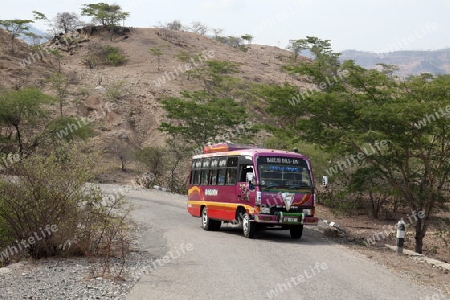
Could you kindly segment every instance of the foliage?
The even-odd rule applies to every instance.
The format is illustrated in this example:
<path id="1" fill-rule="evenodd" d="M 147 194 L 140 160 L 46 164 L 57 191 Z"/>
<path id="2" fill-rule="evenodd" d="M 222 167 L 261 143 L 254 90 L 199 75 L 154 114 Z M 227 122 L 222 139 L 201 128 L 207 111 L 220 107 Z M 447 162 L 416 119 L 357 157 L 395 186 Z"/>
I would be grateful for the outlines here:
<path id="1" fill-rule="evenodd" d="M 159 129 L 175 138 L 179 138 L 188 143 L 192 143 L 196 146 L 202 146 L 213 140 L 218 135 L 222 135 L 240 123 L 245 121 L 247 117 L 246 110 L 232 99 L 228 98 L 217 98 L 209 95 L 203 91 L 197 91 L 195 92 L 181 92 L 182 98 L 177 98 L 173 97 L 164 99 L 162 102 L 163 107 L 168 113 L 167 117 L 173 122 L 169 123 L 164 122 L 160 125 Z"/>
<path id="2" fill-rule="evenodd" d="M 67 99 L 68 93 L 68 88 L 71 82 L 68 76 L 60 72 L 54 72 L 47 80 L 51 85 L 53 90 L 56 92 L 56 95 L 59 102 L 60 114 L 61 118 L 63 115 L 63 107 Z"/>
<path id="3" fill-rule="evenodd" d="M 237 80 L 231 77 L 230 74 L 237 73 L 238 71 L 237 64 L 229 61 L 210 60 L 205 62 L 206 66 L 202 68 L 198 68 L 192 71 L 192 76 L 195 78 L 199 78 L 202 82 L 205 90 L 209 95 L 227 96 L 230 94 L 229 92 L 233 87 Z"/>
<path id="4" fill-rule="evenodd" d="M 155 146 L 143 148 L 136 152 L 136 158 L 144 167 L 146 173 L 150 175 L 148 180 L 145 184 L 147 188 L 153 187 L 155 185 L 166 187 L 168 187 L 171 192 L 180 193 L 185 193 L 187 185 L 187 175 L 186 171 L 189 167 L 191 155 L 190 147 L 186 144 L 176 139 L 171 138 L 167 142 L 166 146 L 162 147 Z"/>
<path id="5" fill-rule="evenodd" d="M 245 41 L 250 45 L 251 44 L 253 39 L 254 39 L 254 36 L 250 34 L 246 34 L 242 36 L 241 35 L 241 39 Z"/>
<path id="6" fill-rule="evenodd" d="M 89 45 L 89 53 L 86 58 L 85 63 L 92 69 L 99 65 L 109 65 L 116 66 L 123 65 L 126 61 L 126 57 L 122 53 L 119 48 L 107 45 L 103 46 L 97 43 L 92 43 L 94 44 Z"/>
<path id="7" fill-rule="evenodd" d="M 46 142 L 55 147 L 59 147 L 62 141 L 69 142 L 77 139 L 86 140 L 94 135 L 94 130 L 92 124 L 85 118 L 81 119 L 72 117 L 64 116 L 51 120 L 47 125 L 45 131 L 41 135 L 42 144 Z"/>
<path id="8" fill-rule="evenodd" d="M 118 66 L 124 64 L 124 63 L 126 59 L 125 57 L 120 51 L 117 47 L 107 46 L 106 46 L 105 50 L 106 60 L 107 64 L 114 66 Z"/>
<path id="9" fill-rule="evenodd" d="M 338 60 L 339 54 L 332 52 L 329 42 L 309 36 L 306 41 L 309 49 L 315 57 L 314 61 L 288 67 L 290 71 L 310 76 L 313 82 L 318 83 L 333 77 L 334 81 L 328 88 L 313 94 L 299 105 L 288 106 L 288 99 L 276 95 L 269 99 L 270 107 L 289 106 L 289 109 L 270 111 L 288 123 L 285 129 L 292 136 L 297 135 L 304 140 L 320 145 L 338 157 L 341 161 L 350 160 L 351 170 L 357 171 L 361 168 L 370 168 L 371 174 L 394 193 L 399 195 L 412 211 L 425 211 L 426 217 L 418 220 L 415 225 L 416 233 L 416 252 L 422 252 L 422 241 L 426 231 L 429 218 L 448 201 L 447 183 L 450 175 L 450 151 L 448 126 L 450 121 L 442 111 L 450 102 L 448 98 L 447 87 L 450 82 L 450 76 L 436 76 L 422 75 L 400 80 L 392 76 L 388 70 L 366 70 L 350 61 L 345 62 L 341 65 Z M 371 144 L 370 155 L 363 155 L 363 159 L 355 159 L 355 155 L 366 152 Z M 285 86 L 278 94 L 283 96 L 282 90 L 287 89 L 283 94 L 289 94 L 291 88 Z M 341 70 L 346 71 L 347 76 L 336 78 Z M 385 146 L 380 148 L 381 141 L 386 141 Z M 352 163 L 351 154 L 356 161 Z M 366 193 L 371 191 L 364 187 Z"/>
<path id="10" fill-rule="evenodd" d="M 301 53 L 304 50 L 308 49 L 306 41 L 304 39 L 301 39 L 297 40 L 289 40 L 289 45 L 285 48 L 292 51 L 293 53 L 293 58 L 295 62 Z"/>
<path id="11" fill-rule="evenodd" d="M 17 144 L 19 153 L 22 155 L 25 151 L 25 147 L 22 126 L 29 126 L 34 124 L 45 116 L 47 112 L 44 105 L 52 103 L 54 99 L 44 94 L 38 88 L 24 88 L 26 89 L 18 90 L 0 91 L 0 103 L 2 103 L 2 108 L 0 111 L 0 124 L 13 128 L 15 132 L 15 137 Z M 9 136 L 10 141 L 13 136 Z"/>
<path id="12" fill-rule="evenodd" d="M 44 156 L 37 155 L 25 158 L 11 167 L 10 174 L 17 176 L 13 181 L 4 178 L 0 179 L 0 223 L 5 223 L 12 240 L 22 241 L 38 235 L 41 239 L 35 239 L 34 243 L 29 242 L 29 247 L 23 249 L 22 255 L 27 254 L 34 258 L 40 258 L 58 255 L 73 254 L 100 256 L 107 255 L 111 244 L 117 244 L 122 241 L 126 230 L 126 210 L 121 210 L 119 198 L 106 200 L 96 186 L 86 186 L 86 183 L 94 178 L 95 172 L 92 167 L 96 165 L 97 157 L 84 155 L 78 151 L 67 148 L 59 148 L 53 154 Z M 42 232 L 51 225 L 57 230 L 43 236 Z M 9 246 L 3 243 L 2 247 Z"/>
<path id="13" fill-rule="evenodd" d="M 119 24 L 122 21 L 129 17 L 130 13 L 128 12 L 123 12 L 121 7 L 116 4 L 96 3 L 98 4 L 84 4 L 80 14 L 83 16 L 88 16 L 93 17 L 93 21 L 102 25 L 112 27 Z"/>
<path id="14" fill-rule="evenodd" d="M 219 42 L 230 46 L 234 48 L 238 48 L 243 45 L 242 44 L 243 39 L 241 37 L 231 36 L 216 36 L 215 39 Z"/>
<path id="15" fill-rule="evenodd" d="M 114 82 L 106 87 L 106 89 L 105 96 L 112 102 L 116 102 L 123 99 L 129 92 L 124 82 Z"/>
<path id="16" fill-rule="evenodd" d="M 151 55 L 156 56 L 157 60 L 157 69 L 160 70 L 160 61 L 161 57 L 164 53 L 164 52 L 162 47 L 153 47 L 148 50 Z"/>
<path id="17" fill-rule="evenodd" d="M 292 66 L 287 66 L 286 69 L 292 72 L 307 75 L 314 83 L 318 85 L 323 82 L 328 82 L 339 76 L 339 72 L 346 68 L 340 65 L 339 58 L 340 54 L 332 51 L 330 40 L 322 40 L 316 37 L 311 36 L 307 36 L 306 39 L 294 40 L 292 45 L 287 47 L 297 52 L 297 56 L 302 50 L 307 50 L 314 56 L 314 63 L 305 63 L 295 64 Z M 332 88 L 342 86 L 340 85 L 331 85 Z M 295 62 L 297 57 L 295 56 Z"/>
<path id="18" fill-rule="evenodd" d="M 30 25 L 28 24 L 33 23 L 33 20 L 21 20 L 18 19 L 14 20 L 0 20 L 0 28 L 4 29 L 9 33 L 11 46 L 11 53 L 14 53 L 14 43 L 16 39 L 16 38 L 23 34 L 29 33 Z"/>

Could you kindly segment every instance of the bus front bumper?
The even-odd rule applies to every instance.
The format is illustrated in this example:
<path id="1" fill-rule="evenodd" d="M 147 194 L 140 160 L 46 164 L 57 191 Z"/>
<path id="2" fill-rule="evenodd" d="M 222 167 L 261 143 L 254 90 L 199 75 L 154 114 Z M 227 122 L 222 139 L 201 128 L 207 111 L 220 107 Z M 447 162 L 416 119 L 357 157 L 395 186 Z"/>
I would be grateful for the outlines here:
<path id="1" fill-rule="evenodd" d="M 254 220 L 259 223 L 275 224 L 280 225 L 318 225 L 318 218 L 310 216 L 305 216 L 301 213 L 278 212 L 274 215 L 264 214 L 254 214 Z"/>

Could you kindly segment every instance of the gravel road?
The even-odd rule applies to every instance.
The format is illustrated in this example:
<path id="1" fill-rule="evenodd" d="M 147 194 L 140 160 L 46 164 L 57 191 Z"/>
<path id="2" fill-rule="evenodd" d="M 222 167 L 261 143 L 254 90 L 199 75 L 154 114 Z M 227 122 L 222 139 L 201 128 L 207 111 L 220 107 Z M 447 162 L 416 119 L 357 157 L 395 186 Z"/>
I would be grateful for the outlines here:
<path id="1" fill-rule="evenodd" d="M 399 276 L 352 250 L 333 243 L 324 238 L 316 228 L 306 227 L 302 240 L 292 241 L 287 231 L 266 231 L 258 233 L 255 239 L 245 239 L 240 230 L 226 225 L 218 232 L 207 232 L 201 229 L 199 219 L 191 217 L 186 211 L 186 197 L 155 190 L 132 189 L 125 194 L 134 208 L 132 216 L 139 226 L 137 246 L 143 251 L 132 253 L 128 259 L 124 282 L 113 282 L 108 279 L 92 276 L 92 272 L 101 266 L 97 263 L 84 259 L 54 260 L 43 260 L 36 263 L 26 262 L 12 265 L 7 268 L 0 269 L 0 299 L 155 299 L 159 300 L 176 299 L 359 299 L 428 299 L 447 299 L 430 288 L 419 286 L 407 278 Z M 121 187 L 117 185 L 101 185 L 105 192 L 115 194 Z"/>

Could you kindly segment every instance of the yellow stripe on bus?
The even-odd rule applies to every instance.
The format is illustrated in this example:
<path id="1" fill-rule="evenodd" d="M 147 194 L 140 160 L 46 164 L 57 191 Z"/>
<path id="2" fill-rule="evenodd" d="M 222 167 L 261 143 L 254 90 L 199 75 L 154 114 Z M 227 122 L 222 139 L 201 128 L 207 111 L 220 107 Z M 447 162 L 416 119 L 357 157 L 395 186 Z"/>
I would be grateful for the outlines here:
<path id="1" fill-rule="evenodd" d="M 204 201 L 188 200 L 188 204 L 202 206 L 200 205 L 210 206 L 214 206 L 232 208 L 236 208 L 239 206 L 244 206 L 245 209 L 252 213 L 253 213 L 254 209 L 252 206 L 247 205 L 243 205 L 239 203 L 229 203 L 210 201 Z"/>

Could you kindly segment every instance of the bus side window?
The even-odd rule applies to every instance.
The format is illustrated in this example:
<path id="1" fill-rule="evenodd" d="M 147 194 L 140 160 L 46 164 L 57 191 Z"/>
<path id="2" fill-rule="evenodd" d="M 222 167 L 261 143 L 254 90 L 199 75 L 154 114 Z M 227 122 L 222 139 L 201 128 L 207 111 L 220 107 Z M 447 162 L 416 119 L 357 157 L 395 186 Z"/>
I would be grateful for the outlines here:
<path id="1" fill-rule="evenodd" d="M 236 184 L 236 180 L 237 170 L 236 168 L 231 168 L 227 169 L 226 183 L 224 183 L 228 185 L 232 185 Z"/>
<path id="2" fill-rule="evenodd" d="M 212 185 L 216 185 L 217 183 L 217 170 L 210 170 L 209 173 L 209 184 Z"/>
<path id="3" fill-rule="evenodd" d="M 207 185 L 208 183 L 208 172 L 209 174 L 208 170 L 202 170 L 201 173 L 201 184 L 203 185 Z"/>
<path id="4" fill-rule="evenodd" d="M 224 185 L 225 183 L 225 181 L 226 169 L 219 169 L 218 173 L 217 184 L 220 185 Z"/>
<path id="5" fill-rule="evenodd" d="M 200 170 L 196 170 L 195 172 L 194 170 L 194 175 L 193 184 L 198 184 L 196 185 L 200 184 L 200 177 L 201 179 L 200 174 L 201 176 Z"/>
<path id="6" fill-rule="evenodd" d="M 193 184 L 194 178 L 194 171 L 191 171 L 189 178 L 189 184 Z"/>

